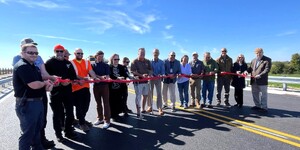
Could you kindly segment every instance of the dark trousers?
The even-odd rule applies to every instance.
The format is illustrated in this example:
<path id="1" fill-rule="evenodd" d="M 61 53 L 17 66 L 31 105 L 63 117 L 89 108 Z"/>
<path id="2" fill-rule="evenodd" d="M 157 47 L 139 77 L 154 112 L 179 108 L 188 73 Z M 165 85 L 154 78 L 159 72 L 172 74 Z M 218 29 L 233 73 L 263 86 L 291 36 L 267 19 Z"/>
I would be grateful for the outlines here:
<path id="1" fill-rule="evenodd" d="M 91 95 L 90 92 L 89 88 L 83 88 L 79 90 L 73 92 L 73 98 L 76 110 L 76 116 L 78 120 L 79 118 L 79 124 L 81 125 L 85 124 L 85 117 L 87 113 L 89 108 Z"/>
<path id="2" fill-rule="evenodd" d="M 109 99 L 111 114 L 111 118 L 115 118 L 119 116 L 117 115 L 122 112 L 122 104 L 123 106 L 122 98 L 122 94 L 123 90 L 121 88 L 117 89 L 111 89 L 110 87 L 110 92 Z"/>
<path id="3" fill-rule="evenodd" d="M 231 80 L 225 77 L 219 76 L 218 75 L 217 82 L 217 95 L 216 93 L 217 101 L 220 102 L 221 102 L 221 95 L 223 87 L 224 87 L 225 91 L 224 96 L 224 101 L 226 104 L 229 100 L 230 84 Z"/>
<path id="4" fill-rule="evenodd" d="M 110 122 L 111 112 L 110 112 L 109 95 L 109 85 L 107 84 L 103 84 L 105 85 L 94 85 L 93 90 L 94 96 L 97 104 L 97 108 L 96 106 L 98 116 L 96 117 L 100 120 L 105 120 L 106 122 Z M 102 104 L 103 101 L 103 106 Z M 104 115 L 103 113 L 104 110 Z"/>
<path id="5" fill-rule="evenodd" d="M 126 84 L 121 86 L 122 91 L 121 95 L 122 95 L 121 101 L 122 103 L 122 107 L 121 108 L 122 112 L 127 112 L 129 110 L 127 105 L 128 93 L 128 88 Z"/>
<path id="6" fill-rule="evenodd" d="M 41 100 L 31 101 L 26 101 L 26 103 L 22 104 L 23 102 L 20 100 L 16 100 L 15 110 L 20 122 L 21 134 L 19 138 L 19 149 L 22 150 L 29 150 L 31 146 L 31 149 L 43 149 L 41 142 L 40 133 L 41 130 L 43 125 L 43 118 L 44 114 L 43 110 L 44 110 L 42 101 Z"/>
<path id="7" fill-rule="evenodd" d="M 237 104 L 242 105 L 243 105 L 243 88 L 235 88 L 234 92 L 234 96 L 237 103 Z"/>
<path id="8" fill-rule="evenodd" d="M 72 132 L 73 132 L 72 124 L 74 120 L 73 106 L 71 98 L 71 91 L 70 93 L 66 93 L 62 94 L 62 93 L 50 97 L 51 102 L 50 103 L 51 108 L 53 112 L 53 127 L 55 131 L 55 133 L 57 137 L 61 137 L 62 135 L 62 127 L 66 128 L 64 129 L 65 133 Z"/>
<path id="9" fill-rule="evenodd" d="M 46 140 L 45 131 L 45 130 L 47 123 L 47 116 L 48 102 L 47 93 L 45 92 L 43 96 L 43 99 L 42 99 L 44 107 L 44 116 L 43 124 L 40 134 L 41 132 L 40 138 L 41 136 L 41 140 L 42 142 Z"/>

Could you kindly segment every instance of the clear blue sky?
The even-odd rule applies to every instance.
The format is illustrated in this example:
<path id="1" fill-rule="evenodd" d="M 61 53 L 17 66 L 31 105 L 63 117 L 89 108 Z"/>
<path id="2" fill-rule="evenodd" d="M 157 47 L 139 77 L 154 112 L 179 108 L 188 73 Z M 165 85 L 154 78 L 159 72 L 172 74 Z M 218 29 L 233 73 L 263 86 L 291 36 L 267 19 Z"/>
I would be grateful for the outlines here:
<path id="1" fill-rule="evenodd" d="M 238 54 L 244 53 L 247 63 L 255 57 L 253 50 L 257 47 L 263 47 L 265 55 L 270 57 L 275 61 L 287 61 L 291 59 L 291 55 L 300 52 L 300 0 L 187 0 L 81 0 L 51 0 L 44 1 L 38 0 L 0 0 L 0 21 L 1 61 L 0 67 L 11 67 L 12 57 L 20 52 L 20 40 L 25 37 L 31 37 L 38 45 L 39 51 L 45 62 L 53 53 L 53 46 L 59 43 L 63 45 L 73 53 L 74 49 L 78 47 L 82 48 L 86 56 L 95 54 L 99 50 L 103 50 L 107 59 L 114 53 L 118 53 L 122 59 L 125 55 L 131 59 L 136 58 L 138 47 L 146 47 L 146 58 L 152 58 L 152 50 L 157 47 L 161 52 L 160 58 L 165 59 L 170 51 L 175 51 L 178 59 L 185 54 L 191 56 L 192 52 L 197 51 L 201 60 L 205 51 L 211 52 L 213 58 L 219 57 L 221 47 L 226 47 L 229 55 L 235 60 Z"/>

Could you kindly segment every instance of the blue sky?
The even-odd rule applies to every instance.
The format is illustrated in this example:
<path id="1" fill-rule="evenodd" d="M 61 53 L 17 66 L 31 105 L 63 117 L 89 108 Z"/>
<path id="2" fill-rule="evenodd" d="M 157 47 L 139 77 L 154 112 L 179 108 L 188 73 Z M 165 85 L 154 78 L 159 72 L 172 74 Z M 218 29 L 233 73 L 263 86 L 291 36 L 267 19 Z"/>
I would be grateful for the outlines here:
<path id="1" fill-rule="evenodd" d="M 28 0 L 0 0 L 0 22 L 1 60 L 0 68 L 11 67 L 12 57 L 20 52 L 20 40 L 25 37 L 30 37 L 37 43 L 40 54 L 45 62 L 53 54 L 53 46 L 60 43 L 72 53 L 77 46 L 83 49 L 85 57 L 93 55 L 99 50 L 103 50 L 107 59 L 114 53 L 118 53 L 122 59 L 125 55 L 131 59 L 136 58 L 138 47 L 145 47 L 147 58 L 152 59 L 152 49 L 157 48 L 161 51 L 160 59 L 165 59 L 170 51 L 175 51 L 177 60 L 185 54 L 191 56 L 192 52 L 197 51 L 201 60 L 204 52 L 209 51 L 214 59 L 220 55 L 220 48 L 227 47 L 229 56 L 235 60 L 238 54 L 244 53 L 247 63 L 255 57 L 253 50 L 257 47 L 263 47 L 265 55 L 271 57 L 273 61 L 286 61 L 291 59 L 291 55 L 300 52 L 299 44 L 300 38 L 300 0 L 294 0 L 212 0 L 96 0 L 71 1 L 65 0 L 42 1 Z M 71 55 L 72 60 L 75 55 Z"/>

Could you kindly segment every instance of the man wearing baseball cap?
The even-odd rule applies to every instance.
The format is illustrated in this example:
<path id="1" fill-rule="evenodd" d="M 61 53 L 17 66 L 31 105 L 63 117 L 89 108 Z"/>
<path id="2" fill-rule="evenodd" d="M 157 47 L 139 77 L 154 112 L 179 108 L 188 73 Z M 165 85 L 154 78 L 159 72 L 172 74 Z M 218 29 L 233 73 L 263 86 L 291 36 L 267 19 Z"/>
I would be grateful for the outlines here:
<path id="1" fill-rule="evenodd" d="M 41 136 L 41 140 L 43 147 L 43 148 L 48 149 L 53 148 L 55 145 L 54 141 L 50 141 L 46 138 L 45 134 L 45 130 L 47 122 L 48 99 L 46 93 L 46 91 L 43 96 L 44 114 L 43 129 L 42 127 L 40 138 Z M 45 67 L 44 62 L 40 55 L 37 55 L 37 59 L 34 61 L 34 65 L 38 67 L 41 73 L 43 80 L 47 80 L 49 79 L 54 82 L 56 81 L 56 77 L 54 76 L 50 76 L 48 72 L 46 71 Z M 21 49 L 24 46 L 30 44 L 37 45 L 39 45 L 30 38 L 25 38 L 21 40 L 20 45 Z M 14 56 L 12 64 L 13 67 L 20 59 L 21 61 L 21 54 Z"/>
<path id="2" fill-rule="evenodd" d="M 73 108 L 73 104 L 71 99 L 72 93 L 72 88 L 71 81 L 66 81 L 68 82 L 61 82 L 57 87 L 56 85 L 50 93 L 50 101 L 51 99 L 50 105 L 52 109 L 53 113 L 53 125 L 58 142 L 62 142 L 65 140 L 62 135 L 62 126 L 64 127 L 65 137 L 72 139 L 78 138 L 77 137 L 77 135 L 73 130 L 72 124 L 74 120 Z M 58 76 L 64 79 L 68 79 L 73 80 L 77 79 L 77 77 L 73 66 L 70 61 L 69 61 L 64 58 L 65 48 L 61 45 L 59 44 L 54 47 L 54 50 L 55 56 L 54 56 L 48 60 L 45 64 L 46 70 L 50 73 L 48 74 Z M 65 121 L 65 125 L 61 123 Z"/>

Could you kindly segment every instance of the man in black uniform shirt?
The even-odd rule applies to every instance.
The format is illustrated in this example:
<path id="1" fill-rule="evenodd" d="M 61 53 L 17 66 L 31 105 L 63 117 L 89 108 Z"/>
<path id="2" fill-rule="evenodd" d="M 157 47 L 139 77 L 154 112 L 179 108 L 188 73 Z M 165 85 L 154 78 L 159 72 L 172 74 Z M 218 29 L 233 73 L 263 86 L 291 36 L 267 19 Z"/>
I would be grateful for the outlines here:
<path id="1" fill-rule="evenodd" d="M 62 142 L 65 140 L 62 136 L 62 127 L 64 128 L 65 136 L 66 137 L 72 139 L 73 139 L 77 138 L 77 134 L 74 131 L 72 126 L 73 120 L 74 122 L 73 106 L 71 98 L 72 90 L 71 82 L 61 82 L 63 83 L 59 83 L 59 85 L 55 85 L 53 89 L 50 94 L 50 101 L 51 99 L 50 105 L 52 109 L 53 113 L 53 125 L 58 142 Z M 50 75 L 55 75 L 62 78 L 63 79 L 68 79 L 73 80 L 77 78 L 76 75 L 75 71 L 70 61 L 64 59 L 64 55 L 65 49 L 63 46 L 58 44 L 54 48 L 55 56 L 49 59 L 45 64 L 46 69 Z"/>
<path id="2" fill-rule="evenodd" d="M 21 56 L 22 58 L 14 65 L 13 76 L 13 84 L 16 100 L 16 113 L 20 121 L 21 135 L 19 139 L 19 149 L 43 149 L 41 141 L 40 132 L 44 123 L 44 106 L 42 101 L 45 90 L 50 90 L 53 86 L 52 82 L 48 81 L 43 81 L 40 71 L 34 64 L 34 62 L 37 58 L 38 52 L 36 46 L 33 44 L 26 44 L 22 46 Z"/>

